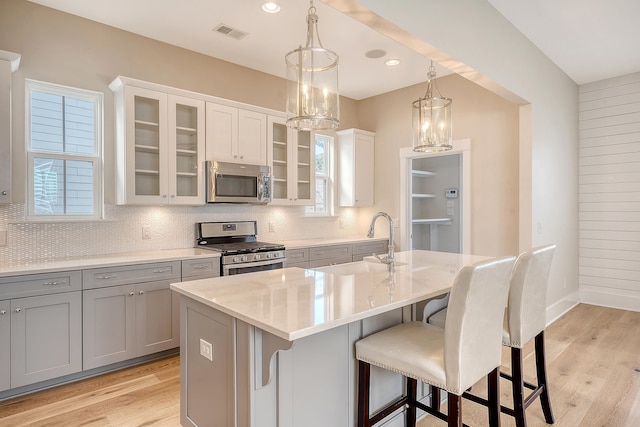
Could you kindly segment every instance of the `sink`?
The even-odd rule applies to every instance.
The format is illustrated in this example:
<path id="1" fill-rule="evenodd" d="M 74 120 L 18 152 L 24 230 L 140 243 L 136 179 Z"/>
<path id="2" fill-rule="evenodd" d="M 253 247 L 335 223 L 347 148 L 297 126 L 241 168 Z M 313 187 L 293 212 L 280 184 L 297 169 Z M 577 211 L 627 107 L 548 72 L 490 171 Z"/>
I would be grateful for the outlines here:
<path id="1" fill-rule="evenodd" d="M 316 268 L 312 270 L 341 275 L 352 275 L 366 273 L 378 273 L 376 272 L 384 273 L 388 271 L 387 266 L 375 258 L 371 257 L 371 260 L 367 259 L 363 261 L 360 261 L 349 263 Z M 403 265 L 407 263 L 396 262 L 396 267 Z"/>

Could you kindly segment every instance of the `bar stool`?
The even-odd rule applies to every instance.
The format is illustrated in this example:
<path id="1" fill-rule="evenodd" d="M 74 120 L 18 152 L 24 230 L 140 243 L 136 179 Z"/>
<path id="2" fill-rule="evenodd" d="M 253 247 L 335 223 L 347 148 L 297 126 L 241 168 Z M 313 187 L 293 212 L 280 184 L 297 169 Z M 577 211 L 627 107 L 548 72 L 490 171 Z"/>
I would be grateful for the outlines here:
<path id="1" fill-rule="evenodd" d="M 500 420 L 499 389 L 499 368 L 501 361 L 501 347 L 503 314 L 508 292 L 509 278 L 515 257 L 506 257 L 474 264 L 463 268 L 458 272 L 450 293 L 449 313 L 444 330 L 421 321 L 404 323 L 373 334 L 356 342 L 356 357 L 358 361 L 358 427 L 368 427 L 374 425 L 407 404 L 406 427 L 415 427 L 417 407 L 447 422 L 449 426 L 462 426 L 461 396 L 465 390 L 487 374 L 489 381 L 490 399 L 489 418 L 491 426 L 499 426 Z M 399 373 L 406 377 L 406 394 L 371 416 L 369 406 L 370 371 L 371 365 Z M 417 401 L 417 379 L 449 393 L 448 415 Z"/>
<path id="2" fill-rule="evenodd" d="M 516 261 L 511 278 L 508 304 L 505 314 L 503 332 L 503 345 L 511 348 L 511 375 L 501 373 L 502 377 L 512 381 L 513 401 L 513 409 L 501 406 L 501 411 L 515 418 L 517 427 L 526 427 L 526 408 L 539 397 L 545 419 L 548 424 L 554 423 L 548 388 L 544 342 L 544 332 L 546 325 L 546 299 L 549 273 L 556 245 L 550 245 L 532 249 L 521 254 Z M 523 366 L 522 347 L 534 338 L 537 381 L 537 386 L 523 380 Z M 429 324 L 443 328 L 446 323 L 447 309 L 445 308 L 428 317 L 427 309 L 424 314 Z M 464 397 L 487 406 L 487 401 L 467 392 Z M 533 391 L 525 398 L 524 387 Z"/>

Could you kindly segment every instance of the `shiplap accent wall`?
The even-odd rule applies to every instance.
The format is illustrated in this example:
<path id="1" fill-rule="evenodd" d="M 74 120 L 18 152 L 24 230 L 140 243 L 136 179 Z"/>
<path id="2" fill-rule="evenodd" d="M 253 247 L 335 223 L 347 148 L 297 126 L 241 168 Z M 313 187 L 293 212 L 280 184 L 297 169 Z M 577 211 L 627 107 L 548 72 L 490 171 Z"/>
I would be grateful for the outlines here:
<path id="1" fill-rule="evenodd" d="M 640 72 L 583 85 L 579 89 L 579 283 L 581 302 L 640 311 Z"/>

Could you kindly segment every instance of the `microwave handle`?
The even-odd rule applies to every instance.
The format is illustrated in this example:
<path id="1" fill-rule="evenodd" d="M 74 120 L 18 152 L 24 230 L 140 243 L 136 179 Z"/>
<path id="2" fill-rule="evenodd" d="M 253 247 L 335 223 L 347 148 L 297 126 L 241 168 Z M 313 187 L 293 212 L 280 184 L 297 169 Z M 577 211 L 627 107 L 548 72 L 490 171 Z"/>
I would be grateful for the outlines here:
<path id="1" fill-rule="evenodd" d="M 264 191 L 263 193 L 264 187 L 264 175 L 260 174 L 258 177 L 258 186 L 257 197 L 258 201 L 262 201 L 264 197 Z"/>

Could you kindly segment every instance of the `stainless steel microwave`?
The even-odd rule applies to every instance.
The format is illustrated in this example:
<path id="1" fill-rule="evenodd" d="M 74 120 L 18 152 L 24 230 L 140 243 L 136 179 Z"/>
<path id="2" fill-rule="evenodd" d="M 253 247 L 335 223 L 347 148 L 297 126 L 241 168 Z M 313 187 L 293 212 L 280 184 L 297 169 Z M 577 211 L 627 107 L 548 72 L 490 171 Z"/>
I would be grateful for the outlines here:
<path id="1" fill-rule="evenodd" d="M 206 171 L 206 193 L 207 203 L 242 203 L 265 204 L 271 202 L 271 175 L 269 166 L 259 165 L 251 165 L 211 161 L 207 161 L 205 165 Z"/>

